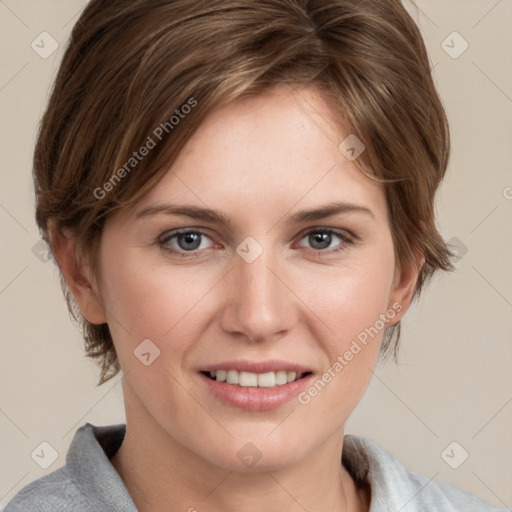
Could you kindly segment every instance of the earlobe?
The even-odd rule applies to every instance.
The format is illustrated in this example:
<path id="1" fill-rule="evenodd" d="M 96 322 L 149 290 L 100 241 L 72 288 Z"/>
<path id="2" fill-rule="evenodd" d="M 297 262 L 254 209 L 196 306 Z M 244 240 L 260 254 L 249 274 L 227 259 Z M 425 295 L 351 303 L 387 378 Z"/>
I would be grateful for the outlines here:
<path id="1" fill-rule="evenodd" d="M 83 317 L 93 324 L 100 324 L 107 323 L 107 320 L 99 291 L 94 285 L 89 266 L 83 263 L 78 261 L 76 241 L 74 236 L 69 229 L 65 228 L 60 230 L 50 223 L 49 233 L 53 251 L 61 272 L 79 307 Z"/>

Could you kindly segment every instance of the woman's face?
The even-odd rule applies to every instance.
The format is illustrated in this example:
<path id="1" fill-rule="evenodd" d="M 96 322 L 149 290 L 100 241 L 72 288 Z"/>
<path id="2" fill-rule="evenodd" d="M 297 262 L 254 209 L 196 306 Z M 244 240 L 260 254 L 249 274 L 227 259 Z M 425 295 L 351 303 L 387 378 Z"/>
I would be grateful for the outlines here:
<path id="1" fill-rule="evenodd" d="M 237 471 L 264 468 L 287 467 L 306 459 L 343 431 L 344 424 L 365 391 L 377 359 L 385 326 L 395 324 L 408 306 L 416 274 L 396 276 L 393 244 L 382 186 L 366 178 L 337 147 L 351 133 L 337 130 L 322 96 L 311 87 L 294 91 L 282 85 L 263 95 L 235 102 L 214 112 L 188 142 L 162 181 L 132 210 L 111 215 L 106 224 L 100 250 L 103 289 L 102 302 L 124 374 L 124 389 L 128 425 L 137 425 L 155 439 L 166 439 L 206 461 Z M 330 216 L 304 213 L 333 207 Z M 176 213 L 187 208 L 190 215 Z"/>

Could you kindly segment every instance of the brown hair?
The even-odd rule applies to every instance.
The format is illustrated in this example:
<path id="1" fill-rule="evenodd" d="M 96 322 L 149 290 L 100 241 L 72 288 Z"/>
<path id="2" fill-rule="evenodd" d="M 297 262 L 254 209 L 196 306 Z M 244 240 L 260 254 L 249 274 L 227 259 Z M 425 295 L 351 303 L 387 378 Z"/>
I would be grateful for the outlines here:
<path id="1" fill-rule="evenodd" d="M 36 220 L 44 240 L 50 245 L 49 222 L 58 229 L 69 227 L 76 238 L 79 258 L 87 258 L 95 276 L 101 276 L 96 256 L 105 219 L 114 209 L 131 206 L 158 183 L 183 146 L 212 109 L 241 97 L 257 94 L 278 83 L 319 87 L 335 104 L 341 118 L 367 147 L 354 163 L 370 177 L 383 182 L 388 205 L 398 270 L 413 260 L 413 249 L 418 249 L 425 258 L 415 290 L 415 297 L 437 269 L 451 270 L 450 252 L 435 227 L 434 196 L 446 170 L 449 154 L 449 132 L 446 116 L 432 79 L 427 52 L 418 28 L 399 0 L 91 0 L 75 24 L 42 119 L 34 154 L 34 176 L 36 199 Z M 107 323 L 95 326 L 83 318 L 61 273 L 61 284 L 71 315 L 82 327 L 88 357 L 98 358 L 101 368 L 100 385 L 118 373 L 120 367 Z M 381 355 L 397 348 L 400 332 L 400 323 L 386 329 Z M 138 156 L 146 146 L 144 158 Z"/>

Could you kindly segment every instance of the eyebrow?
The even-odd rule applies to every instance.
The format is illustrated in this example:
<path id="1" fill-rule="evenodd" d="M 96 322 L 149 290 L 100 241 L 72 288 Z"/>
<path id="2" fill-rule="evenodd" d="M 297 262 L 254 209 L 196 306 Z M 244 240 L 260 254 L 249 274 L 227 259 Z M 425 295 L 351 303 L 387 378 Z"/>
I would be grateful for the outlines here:
<path id="1" fill-rule="evenodd" d="M 232 224 L 229 218 L 225 213 L 207 208 L 189 205 L 156 204 L 143 209 L 136 213 L 135 217 L 137 219 L 160 214 L 171 215 L 186 216 L 198 220 L 215 223 L 224 224 L 232 231 Z M 339 214 L 352 213 L 363 213 L 375 219 L 373 212 L 367 207 L 346 202 L 333 202 L 320 207 L 300 211 L 292 215 L 287 219 L 286 224 L 289 225 L 302 223 L 308 221 L 319 220 Z"/>

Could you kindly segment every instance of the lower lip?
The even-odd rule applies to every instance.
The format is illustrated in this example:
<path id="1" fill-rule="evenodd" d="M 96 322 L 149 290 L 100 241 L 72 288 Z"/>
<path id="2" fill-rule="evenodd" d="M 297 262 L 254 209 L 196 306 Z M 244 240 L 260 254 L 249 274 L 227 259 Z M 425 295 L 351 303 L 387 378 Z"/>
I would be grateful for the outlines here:
<path id="1" fill-rule="evenodd" d="M 263 411 L 275 409 L 294 399 L 300 393 L 306 388 L 312 377 L 312 373 L 296 381 L 271 388 L 257 387 L 244 387 L 214 380 L 201 373 L 198 374 L 207 387 L 210 392 L 223 402 L 231 406 L 250 411 Z"/>

